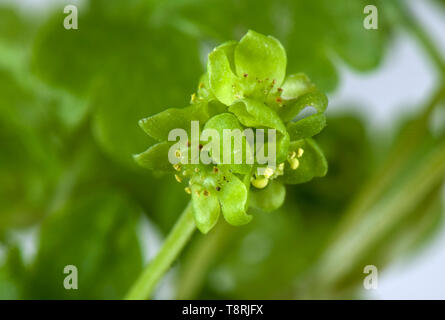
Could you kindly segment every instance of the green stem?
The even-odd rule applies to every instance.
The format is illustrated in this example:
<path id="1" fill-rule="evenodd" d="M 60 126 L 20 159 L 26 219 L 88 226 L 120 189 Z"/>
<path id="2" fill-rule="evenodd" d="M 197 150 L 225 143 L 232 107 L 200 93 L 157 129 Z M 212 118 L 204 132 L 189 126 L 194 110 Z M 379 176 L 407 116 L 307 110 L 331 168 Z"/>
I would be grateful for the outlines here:
<path id="1" fill-rule="evenodd" d="M 139 300 L 149 298 L 152 294 L 157 284 L 161 278 L 168 269 L 187 243 L 195 229 L 195 224 L 193 215 L 193 211 L 191 203 L 189 203 L 165 241 L 161 249 L 157 255 L 146 268 L 134 284 L 125 298 L 128 300 Z"/>
<path id="2" fill-rule="evenodd" d="M 217 258 L 222 250 L 226 247 L 227 243 L 230 238 L 228 235 L 232 229 L 225 221 L 220 221 L 211 232 L 205 235 L 200 235 L 200 238 L 195 241 L 185 257 L 182 265 L 178 289 L 176 298 L 180 300 L 194 299 L 202 287 L 208 273 L 209 269 Z"/>

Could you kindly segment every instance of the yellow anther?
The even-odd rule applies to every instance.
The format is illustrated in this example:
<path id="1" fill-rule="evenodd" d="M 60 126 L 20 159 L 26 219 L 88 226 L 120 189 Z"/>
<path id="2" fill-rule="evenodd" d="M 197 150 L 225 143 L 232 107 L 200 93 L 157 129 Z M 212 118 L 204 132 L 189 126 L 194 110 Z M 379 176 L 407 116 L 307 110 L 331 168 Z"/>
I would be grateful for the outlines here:
<path id="1" fill-rule="evenodd" d="M 257 178 L 252 180 L 252 182 L 251 182 L 253 186 L 259 189 L 262 189 L 266 187 L 269 181 L 270 180 L 266 177 L 259 177 Z"/>
<path id="2" fill-rule="evenodd" d="M 296 156 L 296 152 L 292 151 L 294 152 L 289 153 L 288 158 L 289 159 L 294 159 Z"/>
<path id="3" fill-rule="evenodd" d="M 189 187 L 185 187 L 185 189 L 184 189 L 187 194 L 191 194 L 191 188 Z"/>
<path id="4" fill-rule="evenodd" d="M 264 170 L 264 175 L 266 178 L 270 178 L 274 173 L 274 170 L 272 168 L 268 167 Z"/>
<path id="5" fill-rule="evenodd" d="M 282 163 L 278 165 L 278 169 L 281 173 L 284 169 L 284 165 L 286 164 Z"/>
<path id="6" fill-rule="evenodd" d="M 298 168 L 299 166 L 299 160 L 295 158 L 291 159 L 289 159 L 289 163 L 292 170 L 294 170 Z"/>
<path id="7" fill-rule="evenodd" d="M 199 172 L 199 168 L 197 167 L 193 170 L 197 173 Z"/>
<path id="8" fill-rule="evenodd" d="M 299 158 L 303 155 L 304 151 L 304 149 L 300 148 L 299 147 L 297 157 Z"/>
<path id="9" fill-rule="evenodd" d="M 180 171 L 181 167 L 181 165 L 179 164 L 175 164 L 173 167 L 176 171 Z"/>
<path id="10" fill-rule="evenodd" d="M 175 152 L 175 156 L 178 158 L 182 157 L 180 156 L 182 155 L 180 150 L 176 150 Z"/>
<path id="11" fill-rule="evenodd" d="M 193 93 L 191 96 L 191 101 L 194 102 L 198 99 L 197 98 L 196 93 Z"/>
<path id="12" fill-rule="evenodd" d="M 175 178 L 180 184 L 182 181 L 182 179 L 176 174 L 175 173 Z"/>
<path id="13" fill-rule="evenodd" d="M 202 81 L 199 85 L 200 90 L 201 89 L 204 88 L 204 84 Z"/>

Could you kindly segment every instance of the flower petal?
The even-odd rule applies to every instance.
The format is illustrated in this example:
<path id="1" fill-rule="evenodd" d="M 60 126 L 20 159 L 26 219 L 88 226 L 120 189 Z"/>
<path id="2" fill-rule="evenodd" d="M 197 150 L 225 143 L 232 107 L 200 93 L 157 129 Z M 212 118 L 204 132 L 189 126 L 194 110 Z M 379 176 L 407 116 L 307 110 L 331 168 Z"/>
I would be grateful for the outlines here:
<path id="1" fill-rule="evenodd" d="M 244 183 L 234 175 L 227 178 L 228 180 L 222 187 L 220 191 L 219 197 L 221 205 L 222 212 L 226 221 L 234 226 L 238 226 L 246 224 L 252 219 L 252 216 L 246 213 L 246 205 L 248 193 L 247 189 Z"/>
<path id="2" fill-rule="evenodd" d="M 235 75 L 233 67 L 233 53 L 237 44 L 234 40 L 223 44 L 216 48 L 209 54 L 207 67 L 210 86 L 212 91 L 216 98 L 226 105 L 230 105 L 242 96 L 242 89 L 240 85 L 238 77 Z"/>
<path id="3" fill-rule="evenodd" d="M 235 60 L 236 72 L 238 76 L 248 75 L 246 76 L 251 81 L 260 80 L 262 81 L 268 79 L 271 81 L 275 80 L 277 86 L 281 85 L 285 76 L 287 60 L 285 49 L 279 41 L 273 37 L 269 36 L 265 36 L 256 32 L 249 30 L 247 34 L 241 39 L 238 45 L 235 49 Z"/>
<path id="4" fill-rule="evenodd" d="M 215 190 L 205 190 L 202 186 L 194 184 L 191 189 L 192 193 L 192 198 L 195 222 L 197 227 L 202 233 L 206 234 L 214 227 L 218 220 L 220 213 L 220 206 L 217 195 Z"/>

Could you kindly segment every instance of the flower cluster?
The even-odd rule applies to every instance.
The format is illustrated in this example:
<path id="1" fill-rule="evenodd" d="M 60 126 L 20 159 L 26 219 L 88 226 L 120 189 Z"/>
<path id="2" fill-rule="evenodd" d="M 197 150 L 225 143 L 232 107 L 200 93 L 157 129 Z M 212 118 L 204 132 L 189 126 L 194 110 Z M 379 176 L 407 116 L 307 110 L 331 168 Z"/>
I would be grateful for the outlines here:
<path id="1" fill-rule="evenodd" d="M 191 194 L 196 224 L 202 233 L 206 233 L 214 227 L 221 212 L 228 223 L 238 226 L 248 223 L 253 217 L 247 213 L 249 206 L 267 210 L 277 209 L 284 202 L 285 192 L 284 184 L 304 183 L 315 177 L 325 176 L 327 169 L 327 162 L 320 149 L 311 137 L 319 133 L 327 123 L 324 113 L 327 106 L 327 99 L 304 74 L 294 74 L 286 76 L 286 53 L 280 42 L 272 37 L 249 31 L 239 42 L 229 41 L 215 48 L 208 56 L 207 72 L 201 77 L 197 91 L 191 98 L 191 105 L 184 108 L 173 108 L 141 120 L 140 125 L 144 131 L 159 142 L 134 158 L 142 166 L 160 172 L 171 172 L 179 183 L 185 183 L 185 191 Z M 257 157 L 253 163 L 247 163 L 243 157 L 242 163 L 223 163 L 217 159 L 208 164 L 181 161 L 184 156 L 189 157 L 194 150 L 204 151 L 209 142 L 193 136 L 174 151 L 178 161 L 173 164 L 168 161 L 168 154 L 173 144 L 168 138 L 171 130 L 180 128 L 191 134 L 191 121 L 199 121 L 199 130 L 212 129 L 221 133 L 225 129 L 241 129 L 250 128 L 254 130 L 275 129 L 277 133 L 276 144 L 276 166 L 272 167 L 258 163 Z M 302 117 L 303 109 L 312 110 L 311 114 Z M 248 148 L 249 144 L 243 141 L 242 148 Z M 232 149 L 233 156 L 242 151 Z"/>

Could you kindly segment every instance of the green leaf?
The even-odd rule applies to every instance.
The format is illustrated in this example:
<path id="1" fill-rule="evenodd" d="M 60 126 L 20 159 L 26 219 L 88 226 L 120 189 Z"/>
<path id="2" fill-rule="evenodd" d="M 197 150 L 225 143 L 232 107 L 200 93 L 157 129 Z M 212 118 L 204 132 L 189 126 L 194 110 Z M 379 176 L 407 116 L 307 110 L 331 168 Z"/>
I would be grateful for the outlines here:
<path id="1" fill-rule="evenodd" d="M 154 145 L 150 147 L 145 151 L 139 154 L 134 155 L 133 157 L 137 164 L 156 173 L 163 173 L 174 172 L 173 166 L 168 159 L 168 153 L 172 145 L 173 144 L 165 141 Z"/>
<path id="2" fill-rule="evenodd" d="M 237 226 L 243 225 L 248 223 L 253 218 L 246 213 L 246 204 L 248 195 L 248 191 L 244 183 L 238 178 L 234 175 L 227 178 L 228 180 L 221 188 L 219 192 L 219 197 L 221 205 L 222 212 L 225 219 L 228 223 Z"/>
<path id="3" fill-rule="evenodd" d="M 139 121 L 140 127 L 150 136 L 159 141 L 166 141 L 171 130 L 176 129 L 183 129 L 190 134 L 191 128 L 191 121 L 199 121 L 202 126 L 208 119 L 209 115 L 206 102 L 201 102 L 185 108 L 171 108 L 147 118 L 145 118 Z"/>
<path id="4" fill-rule="evenodd" d="M 390 6 L 400 2 L 394 1 L 381 1 L 375 0 L 369 1 L 355 1 L 352 3 L 346 0 L 342 0 L 335 9 L 329 11 L 330 16 L 329 21 L 336 24 L 336 31 L 331 33 L 333 37 L 327 40 L 327 45 L 331 46 L 341 58 L 353 68 L 360 71 L 367 71 L 377 67 L 383 56 L 384 47 L 388 42 L 388 24 L 388 19 L 390 19 Z M 357 11 L 363 13 L 363 10 L 366 5 L 375 5 L 378 9 L 378 32 L 371 32 L 363 27 L 363 20 L 366 14 L 356 14 Z M 344 19 L 347 17 L 346 21 L 341 22 L 337 19 Z"/>
<path id="5" fill-rule="evenodd" d="M 50 200 L 54 193 L 55 186 L 59 183 L 61 166 L 60 141 L 60 123 L 53 109 L 53 101 L 41 96 L 39 92 L 24 86 L 12 73 L 0 68 L 0 139 L 1 143 L 0 162 L 0 238 L 9 228 L 23 228 L 31 225 L 40 219 L 44 214 Z"/>
<path id="6" fill-rule="evenodd" d="M 235 41 L 229 41 L 217 47 L 209 54 L 208 59 L 207 67 L 210 86 L 214 95 L 223 103 L 226 105 L 230 105 L 242 96 L 242 89 L 239 83 L 239 78 L 234 73 L 234 69 L 232 68 L 233 52 L 237 44 Z"/>
<path id="7" fill-rule="evenodd" d="M 317 113 L 297 121 L 289 123 L 287 127 L 291 140 L 298 140 L 311 137 L 321 132 L 326 125 L 326 116 L 322 113 Z"/>
<path id="8" fill-rule="evenodd" d="M 248 81 L 256 81 L 256 79 L 263 80 L 267 79 L 274 82 L 279 86 L 282 84 L 286 71 L 286 63 L 287 63 L 285 50 L 278 40 L 271 36 L 265 36 L 254 31 L 250 30 L 240 41 L 238 45 L 235 49 L 235 57 L 236 73 L 240 76 L 246 74 Z"/>
<path id="9" fill-rule="evenodd" d="M 0 9 L 0 46 L 3 41 L 11 44 L 18 45 L 26 44 L 30 39 L 34 32 L 34 30 L 28 20 L 17 9 L 10 7 L 4 5 L 6 4 L 1 4 Z"/>
<path id="10" fill-rule="evenodd" d="M 13 299 L 22 299 L 22 294 L 23 284 L 26 279 L 26 271 L 19 248 L 15 246 L 10 246 L 12 247 L 7 248 L 7 252 L 5 252 L 5 258 L 0 266 L 0 300 Z"/>
<path id="11" fill-rule="evenodd" d="M 272 211 L 276 210 L 281 207 L 284 202 L 286 194 L 286 190 L 283 184 L 274 180 L 272 180 L 266 188 L 260 190 L 256 189 L 251 191 L 249 195 L 249 206 L 260 209 L 266 211 Z"/>
<path id="12" fill-rule="evenodd" d="M 287 197 L 292 199 L 295 203 L 305 211 L 320 210 L 325 211 L 329 211 L 329 214 L 340 214 L 348 204 L 349 200 L 356 195 L 370 171 L 375 165 L 373 162 L 375 158 L 372 153 L 370 140 L 367 134 L 364 120 L 354 115 L 344 115 L 339 117 L 329 116 L 329 124 L 316 138 L 317 142 L 323 151 L 323 153 L 329 161 L 329 172 L 323 179 L 319 179 L 303 185 L 295 185 L 287 187 L 288 195 Z M 323 202 L 313 201 L 318 198 L 323 199 Z M 342 148 L 338 146 L 349 146 L 346 148 Z M 331 191 L 336 189 L 336 193 Z"/>
<path id="13" fill-rule="evenodd" d="M 185 26 L 193 28 L 194 34 L 206 39 L 212 39 L 216 41 L 223 41 L 227 39 L 236 39 L 249 29 L 265 34 L 272 34 L 280 39 L 286 49 L 288 64 L 287 69 L 289 73 L 298 72 L 305 72 L 322 91 L 333 91 L 339 83 L 337 64 L 333 63 L 333 53 L 338 54 L 348 66 L 361 70 L 371 70 L 377 67 L 384 56 L 394 24 L 390 24 L 386 10 L 394 1 L 358 0 L 352 2 L 348 0 L 337 0 L 334 7 L 330 0 L 314 0 L 310 1 L 280 0 L 271 1 L 267 0 L 211 0 L 179 1 L 172 0 L 164 1 L 158 5 L 158 19 L 165 24 L 174 25 L 182 30 Z M 375 4 L 379 9 L 379 31 L 367 30 L 363 27 L 363 8 L 369 4 Z M 171 18 L 177 16 L 177 21 Z"/>
<path id="14" fill-rule="evenodd" d="M 32 69 L 41 79 L 57 88 L 62 88 L 80 97 L 86 98 L 93 117 L 92 126 L 95 139 L 108 156 L 126 166 L 136 168 L 131 155 L 138 152 L 153 142 L 135 125 L 140 119 L 163 110 L 168 106 L 181 106 L 187 104 L 189 95 L 193 91 L 198 75 L 203 72 L 199 59 L 197 40 L 170 28 L 156 28 L 148 25 L 145 20 L 136 20 L 128 17 L 124 8 L 119 19 L 107 17 L 106 13 L 95 7 L 79 11 L 79 30 L 68 32 L 59 26 L 65 17 L 62 11 L 56 13 L 46 25 L 39 30 L 39 35 L 34 48 L 32 60 Z"/>
<path id="15" fill-rule="evenodd" d="M 136 230 L 140 210 L 119 193 L 112 189 L 104 189 L 93 192 L 87 189 L 83 194 L 75 195 L 64 209 L 48 216 L 44 221 L 40 233 L 37 256 L 28 273 L 27 294 L 25 298 L 32 299 L 118 299 L 122 298 L 141 270 L 142 266 L 141 251 Z M 78 273 L 78 290 L 66 290 L 63 285 L 65 276 L 64 269 L 66 265 L 73 265 L 77 267 Z"/>
<path id="16" fill-rule="evenodd" d="M 295 152 L 298 156 L 299 152 L 299 148 L 303 150 L 302 156 L 294 158 L 298 161 L 298 168 L 292 169 L 289 163 L 286 163 L 284 171 L 284 175 L 279 177 L 279 180 L 286 184 L 292 184 L 303 183 L 309 181 L 315 177 L 322 177 L 326 175 L 328 166 L 325 158 L 322 152 L 314 140 L 310 139 L 303 139 L 305 140 L 294 141 L 290 143 L 289 150 Z"/>
<path id="17" fill-rule="evenodd" d="M 202 233 L 206 234 L 214 227 L 218 220 L 220 213 L 220 204 L 215 190 L 205 190 L 201 185 L 194 184 L 191 189 L 195 222 L 198 228 Z"/>

